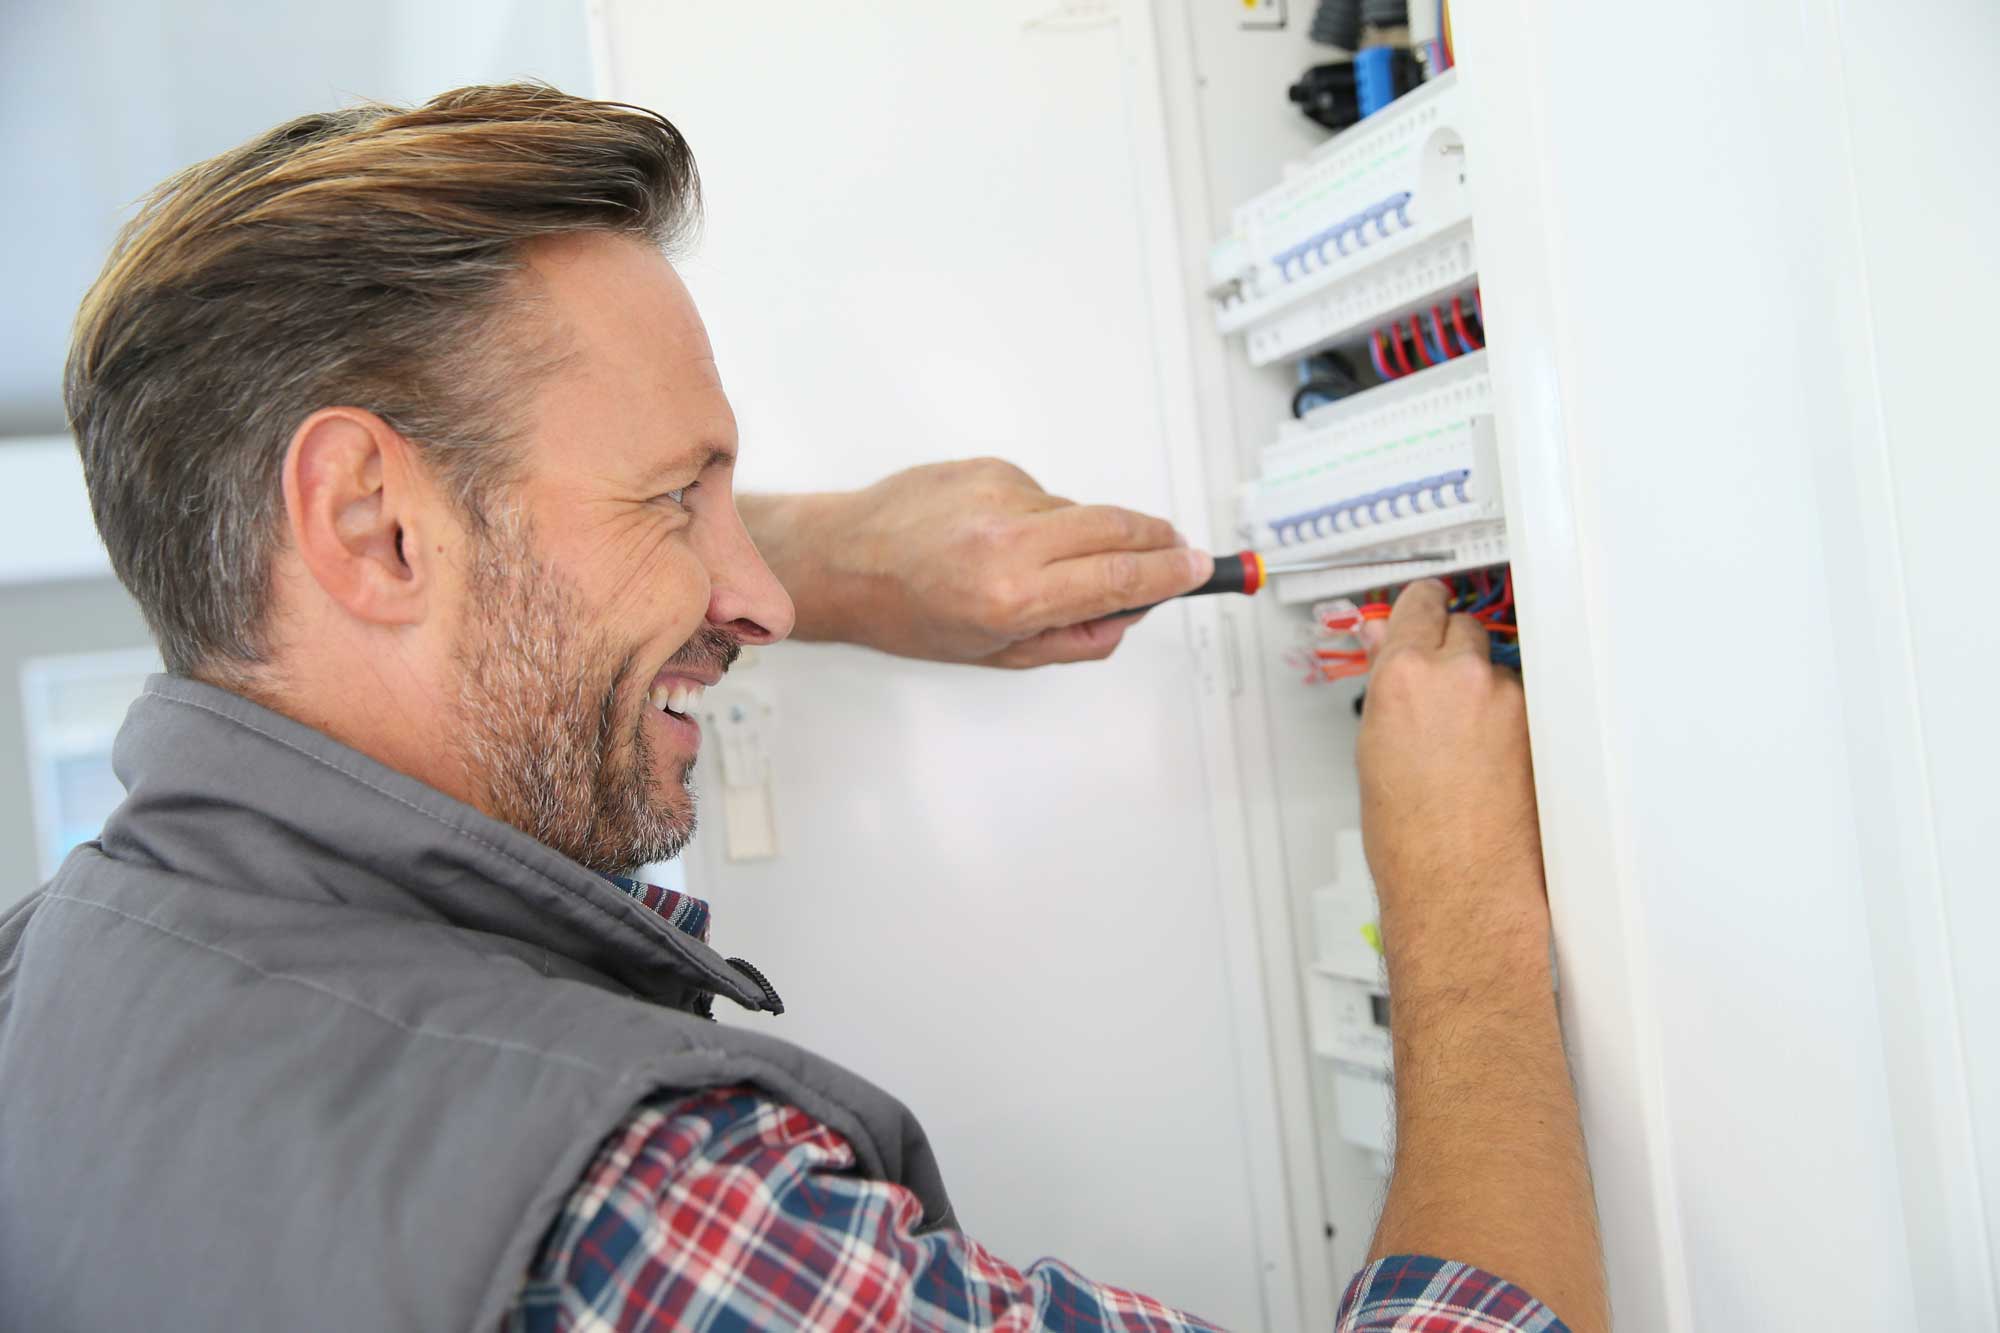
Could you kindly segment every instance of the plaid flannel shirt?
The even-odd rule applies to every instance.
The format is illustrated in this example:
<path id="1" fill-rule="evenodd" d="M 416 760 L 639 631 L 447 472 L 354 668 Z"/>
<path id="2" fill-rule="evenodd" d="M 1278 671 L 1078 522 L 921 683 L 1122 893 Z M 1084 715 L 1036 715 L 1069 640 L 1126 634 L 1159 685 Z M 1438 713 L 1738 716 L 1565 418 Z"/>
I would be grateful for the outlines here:
<path id="1" fill-rule="evenodd" d="M 1075 1333 L 1192 1333 L 1216 1326 L 1135 1293 L 1091 1282 L 1054 1259 L 1015 1269 L 955 1229 L 918 1234 L 922 1207 L 909 1190 L 855 1175 L 855 1156 L 847 1141 L 802 1111 L 742 1086 L 645 1100 L 609 1135 L 544 1238 L 505 1327 L 534 1333 L 722 1333 L 758 1329 L 1066 1330 Z M 1337 1320 L 1338 1333 L 1561 1333 L 1563 1327 L 1543 1305 L 1502 1279 L 1465 1265 L 1413 1255 L 1369 1264 L 1347 1289 Z M 705 938 L 708 913 L 701 901 L 626 879 L 619 886 L 688 932 Z"/>

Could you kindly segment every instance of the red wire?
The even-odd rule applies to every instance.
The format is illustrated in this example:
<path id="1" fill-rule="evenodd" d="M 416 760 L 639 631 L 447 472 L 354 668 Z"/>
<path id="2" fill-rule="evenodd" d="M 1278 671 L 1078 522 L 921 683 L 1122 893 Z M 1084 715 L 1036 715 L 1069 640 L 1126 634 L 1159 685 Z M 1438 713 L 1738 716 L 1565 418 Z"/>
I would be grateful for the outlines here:
<path id="1" fill-rule="evenodd" d="M 1389 364 L 1382 343 L 1382 331 L 1378 328 L 1372 332 L 1370 342 L 1370 356 L 1378 375 L 1385 380 L 1396 378 L 1395 373 Z"/>
<path id="2" fill-rule="evenodd" d="M 1483 342 L 1471 334 L 1465 322 L 1462 297 L 1454 296 L 1452 304 L 1452 319 L 1455 330 L 1468 346 L 1475 350 L 1483 349 Z"/>
<path id="3" fill-rule="evenodd" d="M 1425 368 L 1437 363 L 1431 357 L 1419 323 L 1420 315 L 1412 314 L 1410 321 L 1410 336 L 1418 358 Z"/>
<path id="4" fill-rule="evenodd" d="M 1432 331 L 1439 347 L 1444 353 L 1447 360 L 1463 354 L 1455 350 L 1456 344 L 1445 335 L 1441 306 L 1434 306 L 1430 316 Z"/>
<path id="5" fill-rule="evenodd" d="M 1400 368 L 1400 375 L 1407 375 L 1413 373 L 1413 368 L 1404 347 L 1401 325 L 1398 321 L 1391 326 L 1391 343 L 1395 356 L 1395 362 Z"/>

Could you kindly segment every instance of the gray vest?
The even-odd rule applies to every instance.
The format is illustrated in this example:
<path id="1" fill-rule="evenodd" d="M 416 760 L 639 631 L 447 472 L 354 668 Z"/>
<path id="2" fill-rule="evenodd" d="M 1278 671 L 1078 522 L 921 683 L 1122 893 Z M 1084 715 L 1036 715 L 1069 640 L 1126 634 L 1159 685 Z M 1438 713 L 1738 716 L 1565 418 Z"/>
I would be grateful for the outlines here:
<path id="1" fill-rule="evenodd" d="M 765 987 L 604 880 L 513 829 L 302 726 L 226 692 L 179 678 L 154 677 L 118 735 L 113 762 L 129 794 L 97 842 L 77 849 L 46 888 L 0 922 L 0 1327 L 44 1329 L 493 1329 L 509 1309 L 539 1240 L 607 1132 L 648 1094 L 746 1082 L 803 1109 L 848 1139 L 866 1176 L 908 1185 L 924 1203 L 927 1227 L 951 1224 L 949 1205 L 925 1137 L 904 1106 L 858 1077 L 780 1040 L 696 1016 L 712 993 L 753 1009 L 775 1007 Z"/>

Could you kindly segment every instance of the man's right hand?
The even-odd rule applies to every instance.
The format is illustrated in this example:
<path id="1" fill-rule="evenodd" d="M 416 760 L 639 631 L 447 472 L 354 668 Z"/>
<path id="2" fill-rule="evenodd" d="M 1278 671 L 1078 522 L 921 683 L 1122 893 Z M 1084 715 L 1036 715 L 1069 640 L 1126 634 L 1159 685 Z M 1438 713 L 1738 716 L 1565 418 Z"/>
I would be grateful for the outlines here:
<path id="1" fill-rule="evenodd" d="M 1445 588 L 1430 580 L 1406 587 L 1385 627 L 1367 631 L 1374 662 L 1359 745 L 1364 840 L 1378 893 L 1388 973 L 1396 1098 L 1395 1164 L 1369 1258 L 1427 1254 L 1476 1266 L 1510 1281 L 1551 1307 L 1577 1333 L 1602 1333 L 1610 1326 L 1590 1177 L 1552 991 L 1548 917 L 1523 695 L 1518 679 L 1489 662 L 1487 631 L 1468 615 L 1448 615 Z"/>
<path id="2" fill-rule="evenodd" d="M 1388 620 L 1363 626 L 1373 665 L 1358 748 L 1364 841 L 1381 905 L 1383 932 L 1410 984 L 1426 984 L 1440 965 L 1459 975 L 1469 958 L 1493 953 L 1496 938 L 1517 944 L 1531 955 L 1546 949 L 1548 923 L 1523 691 L 1517 675 L 1490 663 L 1487 631 L 1471 615 L 1448 615 L 1446 590 L 1428 579 L 1405 588 Z"/>

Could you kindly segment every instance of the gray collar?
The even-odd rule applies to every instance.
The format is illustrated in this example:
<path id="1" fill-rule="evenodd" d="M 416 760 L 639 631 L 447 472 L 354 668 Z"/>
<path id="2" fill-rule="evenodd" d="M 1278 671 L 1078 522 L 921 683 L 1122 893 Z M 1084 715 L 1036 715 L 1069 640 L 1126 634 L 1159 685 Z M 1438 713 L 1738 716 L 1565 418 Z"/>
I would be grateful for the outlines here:
<path id="1" fill-rule="evenodd" d="M 227 691 L 178 676 L 152 676 L 118 734 L 112 758 L 129 795 L 107 823 L 101 841 L 107 854 L 236 889 L 346 904 L 359 909 L 478 932 L 482 946 L 517 956 L 541 972 L 590 982 L 658 1003 L 688 1007 L 709 991 L 751 1009 L 774 1009 L 769 992 L 704 943 L 677 930 L 603 878 L 523 834 L 318 732 Z"/>

